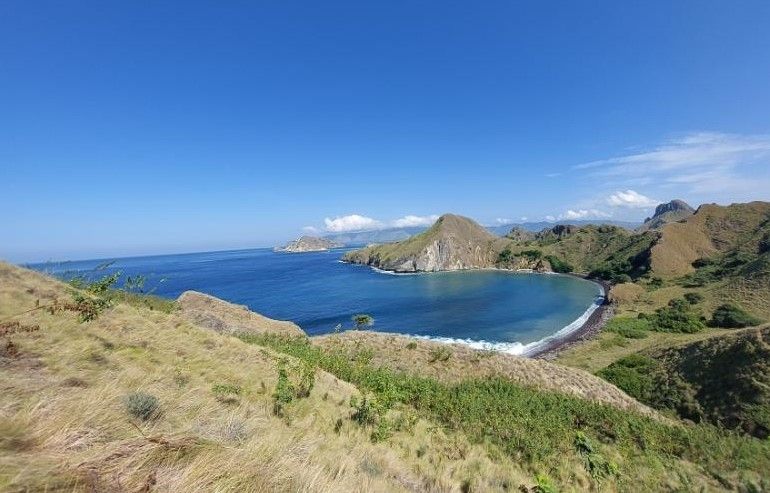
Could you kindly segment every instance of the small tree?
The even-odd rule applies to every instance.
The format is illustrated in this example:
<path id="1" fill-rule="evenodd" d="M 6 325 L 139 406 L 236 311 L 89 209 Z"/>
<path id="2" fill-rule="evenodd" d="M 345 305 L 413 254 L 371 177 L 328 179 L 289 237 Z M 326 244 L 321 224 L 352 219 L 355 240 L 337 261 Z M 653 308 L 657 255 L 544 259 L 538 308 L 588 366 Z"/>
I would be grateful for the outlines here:
<path id="1" fill-rule="evenodd" d="M 370 327 L 374 324 L 374 318 L 367 314 L 355 314 L 351 318 L 355 325 L 356 330 L 364 330 Z"/>

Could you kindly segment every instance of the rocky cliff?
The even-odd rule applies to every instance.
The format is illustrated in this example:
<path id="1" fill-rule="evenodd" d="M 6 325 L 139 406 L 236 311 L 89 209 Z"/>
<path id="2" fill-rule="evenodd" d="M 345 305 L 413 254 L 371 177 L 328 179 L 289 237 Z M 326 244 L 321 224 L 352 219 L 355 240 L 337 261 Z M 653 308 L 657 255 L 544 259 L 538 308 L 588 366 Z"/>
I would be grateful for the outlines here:
<path id="1" fill-rule="evenodd" d="M 425 232 L 398 243 L 369 247 L 346 254 L 342 259 L 348 262 L 368 265 L 385 270 L 400 272 L 436 271 L 474 269 L 493 267 L 500 252 L 509 241 L 495 236 L 471 219 L 451 214 L 445 214 L 439 218 L 433 226 Z"/>
<path id="2" fill-rule="evenodd" d="M 685 202 L 681 200 L 676 199 L 667 203 L 661 204 L 656 207 L 654 215 L 646 219 L 642 226 L 637 229 L 641 232 L 653 229 L 658 229 L 669 223 L 682 221 L 694 213 L 695 209 Z"/>

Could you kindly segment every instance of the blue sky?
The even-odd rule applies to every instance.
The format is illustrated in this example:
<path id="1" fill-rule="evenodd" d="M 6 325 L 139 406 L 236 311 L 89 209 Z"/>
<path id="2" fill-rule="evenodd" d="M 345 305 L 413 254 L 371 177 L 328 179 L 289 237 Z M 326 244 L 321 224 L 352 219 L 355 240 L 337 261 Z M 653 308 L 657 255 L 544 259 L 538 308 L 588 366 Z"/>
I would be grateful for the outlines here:
<path id="1" fill-rule="evenodd" d="M 24 261 L 268 246 L 314 228 L 319 231 L 427 222 L 434 215 L 452 210 L 491 225 L 500 219 L 591 218 L 642 219 L 658 201 L 679 197 L 694 203 L 770 199 L 770 1 L 555 2 L 495 2 L 180 2 L 0 2 L 0 258 Z"/>

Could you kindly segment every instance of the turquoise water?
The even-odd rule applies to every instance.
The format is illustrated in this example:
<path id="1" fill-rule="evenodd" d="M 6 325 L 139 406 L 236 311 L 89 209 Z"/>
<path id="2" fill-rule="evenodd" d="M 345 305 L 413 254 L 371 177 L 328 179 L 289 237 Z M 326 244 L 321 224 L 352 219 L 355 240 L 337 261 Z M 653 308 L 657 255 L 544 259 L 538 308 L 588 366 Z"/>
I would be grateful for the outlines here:
<path id="1" fill-rule="evenodd" d="M 449 339 L 528 344 L 555 333 L 583 315 L 596 299 L 599 289 L 594 283 L 568 276 L 490 271 L 475 271 L 401 275 L 379 273 L 367 267 L 342 263 L 338 260 L 346 250 L 297 254 L 275 253 L 268 249 L 247 250 L 126 258 L 118 258 L 106 269 L 94 271 L 104 260 L 40 264 L 31 267 L 65 277 L 84 273 L 91 276 L 101 276 L 119 269 L 125 275 L 141 274 L 148 278 L 146 288 L 161 296 L 173 298 L 186 290 L 198 290 L 250 308 L 269 317 L 294 321 L 311 335 L 332 332 L 339 323 L 346 329 L 351 327 L 350 317 L 356 313 L 369 313 L 376 319 L 373 330 Z"/>

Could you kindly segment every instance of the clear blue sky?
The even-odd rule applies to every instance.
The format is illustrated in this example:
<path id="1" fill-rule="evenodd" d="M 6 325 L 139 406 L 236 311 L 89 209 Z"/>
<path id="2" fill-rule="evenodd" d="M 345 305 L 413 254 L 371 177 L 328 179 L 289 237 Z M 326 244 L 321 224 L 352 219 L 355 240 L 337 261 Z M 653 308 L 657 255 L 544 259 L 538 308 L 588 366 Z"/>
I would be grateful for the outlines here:
<path id="1" fill-rule="evenodd" d="M 489 224 L 502 220 L 605 217 L 641 220 L 657 201 L 679 197 L 695 203 L 770 199 L 770 5 L 768 1 L 550 2 L 449 2 L 445 1 L 331 2 L 178 2 L 20 1 L 0 2 L 0 258 L 23 261 L 267 246 L 307 231 L 386 225 L 411 214 L 413 223 L 450 210 Z"/>

